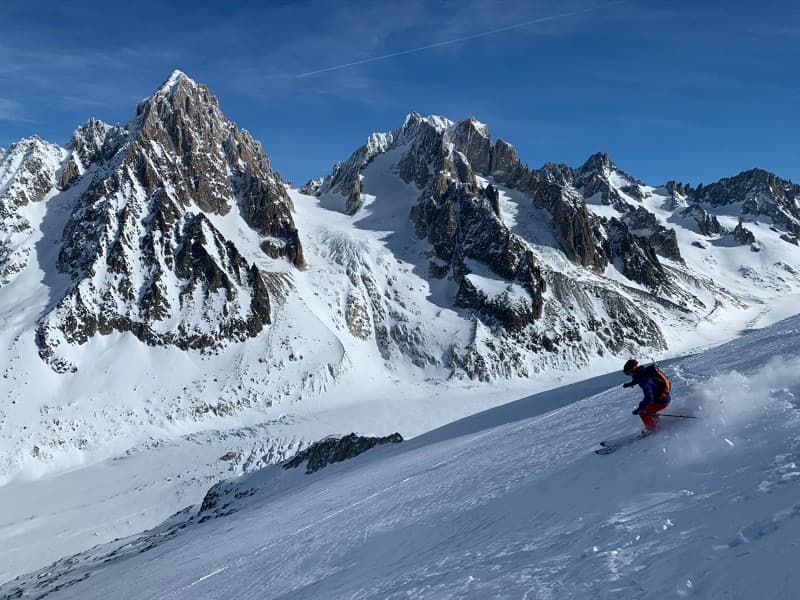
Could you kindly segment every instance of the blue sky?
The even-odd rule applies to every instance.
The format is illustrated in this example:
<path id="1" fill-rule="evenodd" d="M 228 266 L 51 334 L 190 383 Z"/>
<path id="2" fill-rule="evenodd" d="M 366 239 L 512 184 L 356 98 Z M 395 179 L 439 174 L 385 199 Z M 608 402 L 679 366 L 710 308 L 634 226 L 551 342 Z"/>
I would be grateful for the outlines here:
<path id="1" fill-rule="evenodd" d="M 280 0 L 272 2 L 44 2 L 28 0 L 5 4 L 0 19 L 0 147 L 32 133 L 61 144 L 91 115 L 109 122 L 126 122 L 133 114 L 136 102 L 149 94 L 177 67 L 212 90 L 226 115 L 260 139 L 277 170 L 296 183 L 327 173 L 335 161 L 343 160 L 373 132 L 396 128 L 409 111 L 442 114 L 456 120 L 472 115 L 489 124 L 492 134 L 513 143 L 523 161 L 535 168 L 550 160 L 579 165 L 593 152 L 605 150 L 622 169 L 653 185 L 671 179 L 705 183 L 757 166 L 800 182 L 800 5 L 792 1 L 565 1 L 407 0 L 401 3 L 329 0 Z M 299 77 L 324 68 L 361 62 L 354 65 Z"/>

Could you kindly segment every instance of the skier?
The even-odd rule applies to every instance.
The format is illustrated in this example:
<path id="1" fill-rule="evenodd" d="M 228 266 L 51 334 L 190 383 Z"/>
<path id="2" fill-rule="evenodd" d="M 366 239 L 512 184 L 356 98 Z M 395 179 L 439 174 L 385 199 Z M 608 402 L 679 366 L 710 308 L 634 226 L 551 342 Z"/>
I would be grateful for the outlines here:
<path id="1" fill-rule="evenodd" d="M 631 381 L 624 384 L 625 388 L 639 385 L 644 393 L 644 397 L 632 414 L 640 416 L 645 428 L 645 433 L 650 433 L 655 429 L 658 423 L 658 417 L 657 413 L 667 407 L 671 401 L 670 392 L 670 380 L 657 365 L 639 366 L 635 359 L 629 359 L 623 367 L 624 374 L 633 377 Z"/>

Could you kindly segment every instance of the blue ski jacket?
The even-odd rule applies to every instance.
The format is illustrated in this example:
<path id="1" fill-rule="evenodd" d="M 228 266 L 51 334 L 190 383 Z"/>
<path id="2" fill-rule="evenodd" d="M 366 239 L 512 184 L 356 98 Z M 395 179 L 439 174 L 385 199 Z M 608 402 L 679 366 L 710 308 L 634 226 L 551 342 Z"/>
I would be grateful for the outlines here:
<path id="1" fill-rule="evenodd" d="M 662 381 L 656 377 L 648 375 L 646 367 L 642 366 L 638 366 L 631 376 L 632 380 L 629 385 L 639 384 L 645 396 L 638 406 L 640 410 L 652 403 L 657 402 L 668 404 L 671 400 L 669 393 L 661 399 L 661 395 L 664 389 Z"/>

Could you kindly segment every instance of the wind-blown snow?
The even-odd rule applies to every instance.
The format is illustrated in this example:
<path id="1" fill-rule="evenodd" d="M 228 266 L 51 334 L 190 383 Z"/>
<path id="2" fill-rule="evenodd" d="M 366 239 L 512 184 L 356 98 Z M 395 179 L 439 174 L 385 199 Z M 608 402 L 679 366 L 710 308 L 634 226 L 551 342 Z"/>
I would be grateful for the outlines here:
<path id="1" fill-rule="evenodd" d="M 225 510 L 231 514 L 202 522 L 186 511 L 140 539 L 130 539 L 96 549 L 0 588 L 4 595 L 67 586 L 49 597 L 109 598 L 124 591 L 128 598 L 384 598 L 417 597 L 454 598 L 764 598 L 793 599 L 800 580 L 793 549 L 800 534 L 800 386 L 795 375 L 800 364 L 800 317 L 794 317 L 719 348 L 663 365 L 674 380 L 672 414 L 696 414 L 697 420 L 662 419 L 662 431 L 606 456 L 594 455 L 597 442 L 637 430 L 636 418 L 628 414 L 639 394 L 617 387 L 623 378 L 619 372 L 530 397 L 459 421 L 400 445 L 383 447 L 310 476 L 272 466 L 238 482 L 243 495 Z"/>

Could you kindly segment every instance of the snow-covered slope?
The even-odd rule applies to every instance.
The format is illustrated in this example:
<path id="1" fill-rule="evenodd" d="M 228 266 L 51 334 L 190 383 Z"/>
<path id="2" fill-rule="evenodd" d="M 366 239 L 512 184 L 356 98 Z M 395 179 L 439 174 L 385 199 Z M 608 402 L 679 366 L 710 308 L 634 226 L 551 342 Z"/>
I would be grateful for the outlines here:
<path id="1" fill-rule="evenodd" d="M 598 442 L 636 430 L 633 392 L 619 388 L 620 374 L 586 380 L 470 417 L 401 444 L 388 444 L 308 476 L 300 469 L 270 467 L 234 481 L 199 512 L 197 507 L 182 511 L 152 531 L 63 560 L 38 573 L 7 583 L 0 591 L 9 597 L 100 598 L 121 595 L 131 598 L 507 598 L 769 598 L 794 599 L 800 578 L 794 566 L 796 541 L 800 532 L 800 386 L 795 375 L 800 365 L 800 318 L 795 317 L 715 349 L 664 365 L 675 382 L 671 413 L 697 415 L 697 420 L 664 420 L 661 431 L 605 457 L 592 453 Z"/>

